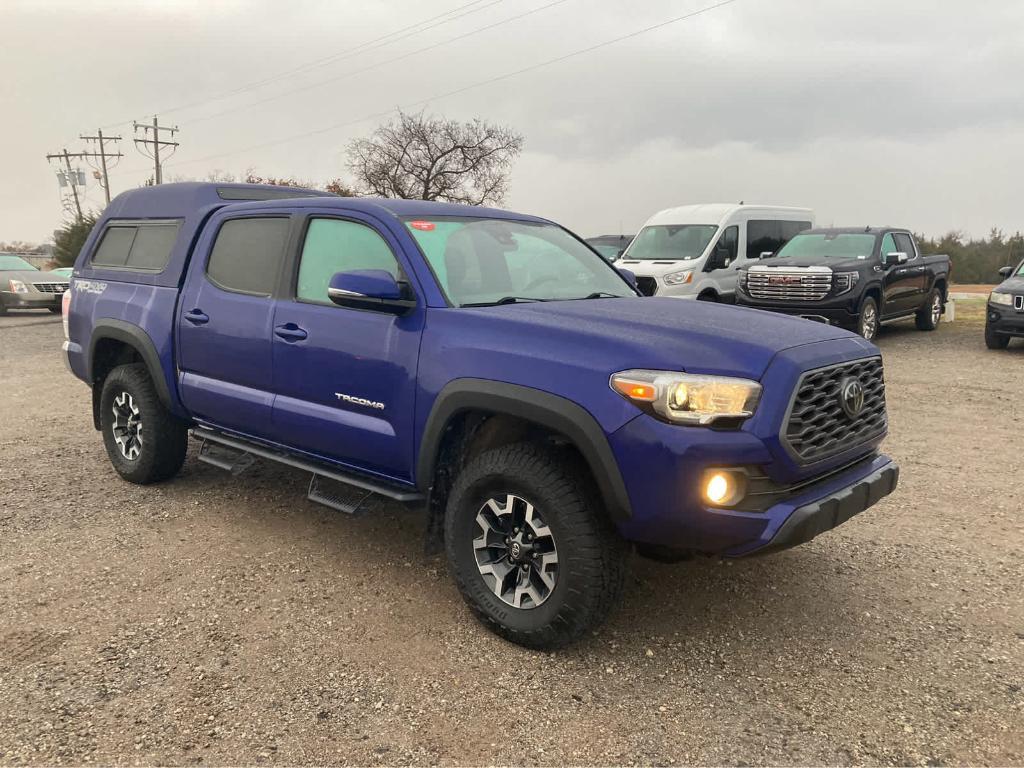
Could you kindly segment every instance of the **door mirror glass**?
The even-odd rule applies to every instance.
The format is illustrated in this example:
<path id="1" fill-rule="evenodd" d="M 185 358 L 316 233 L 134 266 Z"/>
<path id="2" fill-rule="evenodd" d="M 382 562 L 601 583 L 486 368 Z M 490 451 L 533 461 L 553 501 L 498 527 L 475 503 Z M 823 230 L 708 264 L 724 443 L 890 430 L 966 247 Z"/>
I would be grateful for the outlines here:
<path id="1" fill-rule="evenodd" d="M 893 251 L 895 252 L 889 252 L 884 255 L 883 264 L 886 267 L 905 264 L 908 260 L 908 255 L 904 252 Z"/>
<path id="2" fill-rule="evenodd" d="M 1009 278 L 1013 272 L 1013 266 L 1004 266 L 998 270 L 998 274 L 1003 278 Z"/>
<path id="3" fill-rule="evenodd" d="M 760 259 L 767 259 L 773 257 L 774 253 L 773 251 L 762 251 L 759 256 Z"/>
<path id="4" fill-rule="evenodd" d="M 391 273 L 381 269 L 366 269 L 345 271 L 334 274 L 329 283 L 328 296 L 333 303 L 340 306 L 361 309 L 374 309 L 399 314 L 403 314 L 416 304 Z"/>

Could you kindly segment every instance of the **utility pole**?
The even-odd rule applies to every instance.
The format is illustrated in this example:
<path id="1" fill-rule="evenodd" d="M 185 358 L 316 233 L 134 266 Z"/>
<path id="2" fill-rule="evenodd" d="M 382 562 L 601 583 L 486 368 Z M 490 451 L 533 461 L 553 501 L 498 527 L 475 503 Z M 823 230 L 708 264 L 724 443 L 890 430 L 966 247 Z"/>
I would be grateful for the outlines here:
<path id="1" fill-rule="evenodd" d="M 116 142 L 121 141 L 121 136 L 104 136 L 102 130 L 97 130 L 97 136 L 80 136 L 80 139 L 89 142 L 98 141 L 99 152 L 90 155 L 83 153 L 85 156 L 100 157 L 102 178 L 101 185 L 104 188 L 106 203 L 109 204 L 110 200 L 110 185 L 107 162 L 107 157 L 119 159 L 124 156 L 119 151 L 115 154 L 106 152 L 105 147 L 105 141 Z"/>
<path id="2" fill-rule="evenodd" d="M 175 148 L 179 146 L 179 142 L 162 140 L 160 131 L 167 131 L 172 137 L 179 129 L 175 127 L 159 126 L 158 117 L 154 115 L 152 125 L 133 121 L 133 128 L 136 132 L 134 143 L 141 153 L 154 160 L 154 183 L 158 185 L 162 183 L 162 171 L 160 153 L 161 146 L 167 146 Z M 148 146 L 152 146 L 152 155 L 148 150 Z M 144 132 L 138 137 L 139 128 Z M 174 148 L 170 151 L 173 155 Z M 152 138 L 149 137 L 152 130 Z"/>
<path id="3" fill-rule="evenodd" d="M 77 221 L 82 222 L 83 216 L 80 201 L 77 190 L 76 178 L 72 169 L 70 161 L 71 157 L 80 157 L 80 154 L 69 154 L 65 147 L 61 153 L 47 155 L 47 160 L 63 159 L 66 166 L 66 179 L 71 188 L 74 199 Z"/>

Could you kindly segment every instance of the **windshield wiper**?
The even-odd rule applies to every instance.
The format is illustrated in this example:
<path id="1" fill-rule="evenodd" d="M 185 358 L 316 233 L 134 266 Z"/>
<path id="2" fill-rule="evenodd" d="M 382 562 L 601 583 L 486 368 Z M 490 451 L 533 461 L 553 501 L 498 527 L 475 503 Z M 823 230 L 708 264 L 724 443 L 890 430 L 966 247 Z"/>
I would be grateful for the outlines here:
<path id="1" fill-rule="evenodd" d="M 586 300 L 602 298 L 625 298 L 618 294 L 611 293 L 607 292 L 599 291 L 590 294 L 581 298 L 581 300 Z"/>
<path id="2" fill-rule="evenodd" d="M 548 299 L 530 297 L 510 296 L 506 296 L 497 300 L 486 302 L 464 303 L 459 306 L 467 308 L 491 306 L 519 303 L 541 302 L 548 301 Z"/>

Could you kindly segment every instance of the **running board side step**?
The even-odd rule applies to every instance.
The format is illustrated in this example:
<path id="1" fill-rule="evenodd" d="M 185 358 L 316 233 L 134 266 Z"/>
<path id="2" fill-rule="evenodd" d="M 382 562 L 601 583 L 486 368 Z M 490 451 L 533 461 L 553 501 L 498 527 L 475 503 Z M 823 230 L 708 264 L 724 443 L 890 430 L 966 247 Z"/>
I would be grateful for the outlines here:
<path id="1" fill-rule="evenodd" d="M 354 513 L 371 494 L 377 494 L 405 504 L 415 504 L 425 501 L 426 495 L 416 490 L 380 482 L 368 477 L 312 462 L 284 452 L 271 449 L 246 440 L 227 436 L 208 429 L 197 427 L 192 430 L 192 437 L 203 442 L 198 458 L 202 461 L 238 474 L 252 464 L 256 457 L 262 458 L 309 472 L 313 475 L 307 496 L 310 500 L 349 514 Z M 364 490 L 367 494 L 354 506 L 323 486 L 324 479 Z"/>

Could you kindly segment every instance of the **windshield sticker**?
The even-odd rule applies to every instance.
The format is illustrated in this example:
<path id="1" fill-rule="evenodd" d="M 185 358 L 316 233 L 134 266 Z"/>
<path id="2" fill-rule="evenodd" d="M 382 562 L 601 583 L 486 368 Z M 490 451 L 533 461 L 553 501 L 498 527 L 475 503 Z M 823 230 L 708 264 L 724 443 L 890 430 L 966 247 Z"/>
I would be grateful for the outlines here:
<path id="1" fill-rule="evenodd" d="M 416 220 L 417 221 L 408 222 L 408 226 L 414 229 L 425 232 L 434 231 L 436 227 L 435 223 L 427 221 Z"/>

